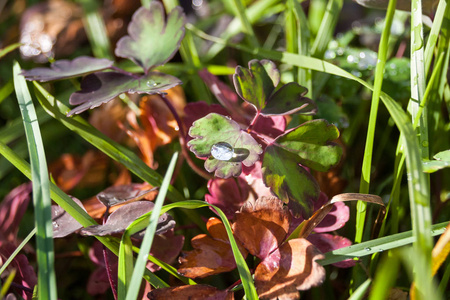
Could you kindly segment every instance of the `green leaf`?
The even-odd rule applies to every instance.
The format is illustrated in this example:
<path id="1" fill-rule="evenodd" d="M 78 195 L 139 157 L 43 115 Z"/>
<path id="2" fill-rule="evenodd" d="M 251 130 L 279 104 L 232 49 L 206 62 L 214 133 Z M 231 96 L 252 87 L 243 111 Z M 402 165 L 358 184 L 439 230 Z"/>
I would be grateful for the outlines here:
<path id="1" fill-rule="evenodd" d="M 442 151 L 438 153 L 433 157 L 437 160 L 450 162 L 450 149 L 448 150 Z"/>
<path id="2" fill-rule="evenodd" d="M 257 60 L 252 60 L 248 63 L 249 69 L 244 68 L 240 66 L 237 66 L 233 79 L 236 90 L 239 96 L 244 100 L 255 107 L 260 112 L 265 106 L 267 101 L 275 88 L 275 84 L 280 75 L 273 62 L 266 61 L 262 63 Z"/>
<path id="3" fill-rule="evenodd" d="M 259 158 L 259 156 L 262 152 L 262 148 L 252 136 L 240 128 L 239 124 L 227 117 L 215 113 L 211 113 L 206 116 L 195 121 L 189 131 L 189 135 L 195 139 L 189 141 L 188 145 L 193 153 L 199 157 L 209 157 L 205 164 L 205 168 L 210 172 L 215 172 L 216 177 L 226 178 L 233 176 L 238 176 L 242 170 L 242 163 L 246 166 L 252 166 Z M 210 157 L 212 155 L 211 151 L 213 146 L 222 145 L 229 145 L 232 156 L 228 156 L 223 159 L 218 156 Z"/>
<path id="4" fill-rule="evenodd" d="M 435 160 L 428 160 L 422 161 L 423 171 L 427 173 L 432 173 L 445 168 L 450 167 L 450 150 L 445 150 L 434 155 Z"/>
<path id="5" fill-rule="evenodd" d="M 180 6 L 176 8 L 167 16 L 167 22 L 165 22 L 164 11 L 163 5 L 159 2 L 153 0 L 149 8 L 142 7 L 135 12 L 128 27 L 128 31 L 129 35 L 121 38 L 118 42 L 116 47 L 115 54 L 120 57 L 128 58 L 143 68 L 146 74 L 152 68 L 163 64 L 170 60 L 179 48 L 184 35 L 185 16 Z"/>
<path id="6" fill-rule="evenodd" d="M 272 95 L 267 101 L 265 107 L 261 110 L 261 114 L 266 116 L 279 115 L 285 115 L 297 113 L 308 114 L 312 114 L 316 113 L 317 109 L 315 102 L 308 98 L 303 96 L 307 94 L 308 90 L 304 87 L 294 82 L 292 82 L 283 86 Z"/>
<path id="7" fill-rule="evenodd" d="M 287 203 L 292 212 L 297 216 L 301 215 L 306 218 L 312 215 L 313 203 L 319 196 L 319 186 L 311 174 L 302 167 L 298 165 L 298 156 L 291 153 L 275 145 L 271 145 L 266 148 L 262 164 L 263 180 L 266 186 L 270 187 L 272 192 L 280 199 Z"/>
<path id="8" fill-rule="evenodd" d="M 318 171 L 325 172 L 338 163 L 342 155 L 342 149 L 338 144 L 330 142 L 339 137 L 339 131 L 335 126 L 330 124 L 325 120 L 318 119 L 306 122 L 289 132 L 277 138 L 274 143 L 279 147 L 298 156 L 298 163 L 306 166 Z"/>

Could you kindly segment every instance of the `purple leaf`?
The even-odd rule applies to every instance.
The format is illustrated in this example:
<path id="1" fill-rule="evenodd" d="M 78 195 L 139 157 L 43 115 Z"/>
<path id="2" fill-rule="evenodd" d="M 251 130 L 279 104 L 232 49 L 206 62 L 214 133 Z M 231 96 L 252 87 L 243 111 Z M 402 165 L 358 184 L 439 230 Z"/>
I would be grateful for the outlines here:
<path id="1" fill-rule="evenodd" d="M 131 93 L 138 93 L 155 94 L 171 88 L 182 83 L 179 79 L 173 76 L 157 72 L 151 72 L 138 78 L 126 74 L 114 72 L 102 72 L 91 74 L 85 77 L 81 83 L 81 90 L 72 94 L 70 98 L 70 104 L 79 106 L 70 111 L 67 116 L 78 114 L 89 109 L 95 108 L 121 94 L 126 92 Z"/>
<path id="2" fill-rule="evenodd" d="M 268 116 L 276 115 L 303 114 L 315 114 L 317 111 L 317 106 L 313 100 L 303 96 L 307 93 L 307 89 L 305 87 L 301 86 L 294 82 L 292 82 L 283 86 L 267 99 L 267 102 L 265 106 L 261 111 L 261 114 Z"/>
<path id="3" fill-rule="evenodd" d="M 181 41 L 184 36 L 185 15 L 180 7 L 174 8 L 167 17 L 167 22 L 165 22 L 164 11 L 163 5 L 160 2 L 152 1 L 149 8 L 142 7 L 135 12 L 128 27 L 128 31 L 129 35 L 123 37 L 118 41 L 115 52 L 116 56 L 127 58 L 131 60 L 143 68 L 146 74 L 153 67 L 164 64 L 172 58 L 180 46 Z"/>
<path id="4" fill-rule="evenodd" d="M 51 209 L 52 211 L 52 220 L 53 232 L 54 238 L 61 238 L 66 236 L 74 232 L 83 227 L 83 226 L 62 208 L 58 205 L 52 205 Z M 86 211 L 80 200 L 73 197 L 71 197 L 73 201 Z"/>
<path id="5" fill-rule="evenodd" d="M 184 109 L 184 123 L 186 126 L 186 128 L 190 128 L 192 126 L 193 122 L 204 117 L 210 113 L 215 113 L 223 115 L 227 115 L 228 114 L 227 110 L 220 105 L 216 104 L 212 104 L 210 105 L 203 101 L 196 102 L 191 102 L 186 105 Z"/>
<path id="6" fill-rule="evenodd" d="M 205 169 L 210 172 L 215 172 L 216 177 L 226 178 L 233 176 L 238 176 L 242 170 L 242 165 L 249 166 L 253 165 L 259 158 L 259 156 L 262 152 L 262 148 L 255 140 L 252 136 L 240 128 L 239 124 L 227 117 L 215 113 L 211 113 L 206 116 L 194 122 L 189 131 L 189 135 L 195 139 L 188 142 L 191 151 L 199 157 L 209 157 L 205 163 Z"/>
<path id="7" fill-rule="evenodd" d="M 64 79 L 82 76 L 95 72 L 107 69 L 113 67 L 113 61 L 106 59 L 99 59 L 85 56 L 81 56 L 71 61 L 69 60 L 58 60 L 51 64 L 49 68 L 36 68 L 29 70 L 23 70 L 21 74 L 28 80 L 34 80 L 42 82 Z"/>
<path id="8" fill-rule="evenodd" d="M 126 185 L 112 186 L 108 188 L 96 195 L 97 199 L 103 204 L 108 207 L 110 207 L 129 201 L 136 201 L 141 199 L 145 197 L 157 189 L 157 187 L 149 189 L 142 190 L 142 184 L 128 184 Z M 146 200 L 152 200 L 151 198 Z"/>
<path id="9" fill-rule="evenodd" d="M 330 234 L 321 233 L 319 234 L 313 234 L 309 235 L 307 239 L 319 249 L 323 253 L 335 250 L 352 245 L 352 242 L 346 238 L 338 235 L 334 235 Z M 346 259 L 346 260 L 332 264 L 341 268 L 347 268 L 355 266 L 355 261 L 352 259 Z"/>
<path id="10" fill-rule="evenodd" d="M 178 235 L 174 235 L 174 230 L 172 229 L 162 234 L 156 234 L 154 237 L 154 241 L 150 250 L 150 254 L 166 263 L 171 264 L 179 255 L 184 243 L 184 236 Z M 151 262 L 147 262 L 147 268 L 152 272 L 158 271 L 161 267 Z"/>
<path id="11" fill-rule="evenodd" d="M 89 236 L 102 236 L 122 233 L 135 220 L 142 215 L 152 210 L 154 206 L 154 203 L 149 201 L 137 201 L 122 206 L 112 213 L 108 218 L 104 225 L 98 225 L 90 226 L 81 230 L 81 234 Z M 158 234 L 165 232 L 175 226 L 175 222 L 168 214 L 164 214 L 159 217 L 156 233 Z"/>

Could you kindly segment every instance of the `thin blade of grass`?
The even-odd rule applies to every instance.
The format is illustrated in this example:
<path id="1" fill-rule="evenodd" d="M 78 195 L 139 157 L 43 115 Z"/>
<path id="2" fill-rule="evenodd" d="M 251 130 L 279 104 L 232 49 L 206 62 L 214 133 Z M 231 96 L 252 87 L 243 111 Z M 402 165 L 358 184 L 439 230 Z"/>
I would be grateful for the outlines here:
<path id="1" fill-rule="evenodd" d="M 14 78 L 14 83 L 16 94 L 23 120 L 28 146 L 31 165 L 33 198 L 35 221 L 37 232 L 36 244 L 37 248 L 38 278 L 38 295 L 39 299 L 57 299 L 56 277 L 54 267 L 53 231 L 52 224 L 49 179 L 44 148 L 38 122 L 32 100 L 24 77 L 20 74 L 21 70 L 19 65 L 16 61 L 13 68 Z"/>
<path id="2" fill-rule="evenodd" d="M 399 260 L 395 257 L 388 255 L 386 255 L 381 261 L 377 269 L 373 285 L 371 291 L 369 300 L 381 300 L 388 299 L 390 289 L 394 286 L 397 278 L 400 265 Z"/>
<path id="3" fill-rule="evenodd" d="M 124 283 L 127 283 L 126 279 L 130 279 L 129 284 L 125 284 L 126 294 L 126 300 L 133 300 L 137 298 L 144 270 L 148 260 L 148 256 L 151 248 L 156 230 L 161 209 L 163 205 L 172 176 L 174 171 L 178 156 L 178 153 L 174 153 L 172 157 L 163 180 L 157 197 L 154 204 L 153 212 L 150 217 L 149 223 L 146 230 L 134 268 L 131 278 L 126 278 Z M 128 235 L 128 231 L 126 229 L 122 239 L 127 238 L 131 239 L 131 235 Z M 125 265 L 125 268 L 133 267 L 133 265 L 129 266 Z M 119 266 L 120 268 L 120 261 Z"/>
<path id="4" fill-rule="evenodd" d="M 3 264 L 0 269 L 0 276 L 6 269 L 13 260 L 19 253 L 23 248 L 31 239 L 36 233 L 36 228 L 33 228 L 33 229 L 25 238 L 20 244 L 14 251 Z"/>
<path id="5" fill-rule="evenodd" d="M 23 44 L 21 43 L 16 43 L 9 45 L 4 48 L 0 49 L 0 59 L 4 57 L 4 56 L 18 48 Z"/>
<path id="6" fill-rule="evenodd" d="M 364 299 L 364 297 L 368 289 L 372 282 L 373 281 L 369 278 L 356 289 L 348 299 L 349 300 L 357 300 Z"/>

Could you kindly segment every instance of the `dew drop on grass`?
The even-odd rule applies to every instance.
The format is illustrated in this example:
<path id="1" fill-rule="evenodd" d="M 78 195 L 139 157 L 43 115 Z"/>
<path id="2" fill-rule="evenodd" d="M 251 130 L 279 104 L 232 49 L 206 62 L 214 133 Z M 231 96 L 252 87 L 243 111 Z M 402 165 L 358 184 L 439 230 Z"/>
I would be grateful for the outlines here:
<path id="1" fill-rule="evenodd" d="M 231 159 L 234 155 L 234 151 L 233 147 L 229 144 L 225 142 L 221 142 L 214 144 L 211 148 L 211 154 L 215 159 L 223 161 L 227 161 Z"/>
<path id="2" fill-rule="evenodd" d="M 371 248 L 370 247 L 366 247 L 365 249 L 364 247 L 364 250 L 369 251 L 371 251 Z"/>

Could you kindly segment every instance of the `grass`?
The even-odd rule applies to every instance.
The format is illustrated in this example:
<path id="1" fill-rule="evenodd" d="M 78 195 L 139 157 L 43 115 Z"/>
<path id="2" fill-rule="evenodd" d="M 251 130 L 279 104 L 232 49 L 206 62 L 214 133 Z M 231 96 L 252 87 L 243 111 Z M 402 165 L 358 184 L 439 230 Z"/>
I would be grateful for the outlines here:
<path id="1" fill-rule="evenodd" d="M 422 0 L 413 0 L 410 19 L 400 34 L 396 33 L 395 1 L 390 1 L 386 11 L 375 11 L 340 0 L 310 0 L 308 5 L 295 1 L 254 1 L 228 0 L 200 4 L 199 9 L 208 9 L 205 17 L 200 10 L 193 10 L 178 56 L 158 69 L 181 78 L 187 102 L 204 101 L 209 104 L 217 102 L 196 72 L 205 68 L 226 82 L 237 64 L 245 66 L 250 59 L 271 59 L 280 67 L 282 81 L 293 80 L 308 88 L 308 96 L 319 103 L 329 99 L 340 109 L 322 114 L 331 121 L 340 113 L 347 118 L 349 127 L 339 125 L 348 144 L 344 145 L 346 156 L 332 176 L 349 184 L 338 192 L 378 193 L 388 209 L 379 233 L 371 229 L 377 214 L 376 208 L 362 201 L 350 205 L 350 221 L 337 233 L 351 240 L 354 245 L 329 251 L 319 263 L 326 267 L 327 275 L 323 286 L 301 294 L 303 299 L 386 299 L 393 287 L 409 292 L 410 299 L 444 299 L 449 297 L 449 262 L 447 258 L 436 275 L 432 274 L 432 252 L 435 237 L 444 233 L 449 221 L 449 169 L 442 169 L 431 175 L 423 171 L 422 163 L 437 153 L 450 148 L 448 118 L 450 98 L 448 67 L 450 56 L 450 7 L 444 0 L 439 1 L 431 29 L 422 23 Z M 118 257 L 118 277 L 117 296 L 106 294 L 106 299 L 137 299 L 143 277 L 155 288 L 204 283 L 236 292 L 236 298 L 259 299 L 253 277 L 258 261 L 243 256 L 233 234 L 232 225 L 222 210 L 203 201 L 208 190 L 207 181 L 186 164 L 186 159 L 202 169 L 202 162 L 182 151 L 182 139 L 151 149 L 159 168 L 153 169 L 143 162 L 136 147 L 130 147 L 131 141 L 117 141 L 95 128 L 88 119 L 92 112 L 68 118 L 67 90 L 74 89 L 69 81 L 58 81 L 48 84 L 35 82 L 27 85 L 16 59 L 26 70 L 39 65 L 22 60 L 18 54 L 19 44 L 12 41 L 0 51 L 4 71 L 0 77 L 0 153 L 2 157 L 0 192 L 4 196 L 15 186 L 29 179 L 33 181 L 33 207 L 28 210 L 35 219 L 24 219 L 21 226 L 35 228 L 27 232 L 19 231 L 19 238 L 26 238 L 0 269 L 2 288 L 11 286 L 11 278 L 6 276 L 9 265 L 26 244 L 35 248 L 38 281 L 37 290 L 39 299 L 67 298 L 72 291 L 84 299 L 95 299 L 85 291 L 86 278 L 59 277 L 60 253 L 80 251 L 82 237 L 74 238 L 75 243 L 69 247 L 52 238 L 51 199 L 85 227 L 98 223 L 53 182 L 46 160 L 52 163 L 65 153 L 82 153 L 94 149 L 110 158 L 106 179 L 95 187 L 80 185 L 73 190 L 74 194 L 93 196 L 110 185 L 114 167 L 120 164 L 134 182 L 144 182 L 160 187 L 154 210 L 133 222 L 121 237 L 96 237 L 100 242 Z M 170 212 L 177 223 L 176 234 L 185 236 L 184 251 L 191 250 L 189 239 L 206 232 L 205 221 L 213 215 L 212 206 L 224 224 L 238 270 L 209 279 L 190 279 L 177 274 L 176 263 L 168 264 L 151 254 L 159 214 Z M 81 1 L 88 42 L 80 46 L 79 52 L 97 57 L 114 59 L 108 28 L 96 1 Z M 392 65 L 399 70 L 400 66 L 393 57 L 405 59 L 410 65 L 409 97 L 405 98 L 390 84 L 401 85 L 387 72 Z M 367 68 L 351 62 L 355 50 L 361 63 L 370 51 L 369 46 L 376 49 L 377 61 Z M 348 7 L 355 8 L 359 18 L 370 24 L 362 29 L 346 24 Z M 351 269 L 338 269 L 332 264 L 349 258 L 357 259 L 358 263 Z M 147 228 L 141 245 L 137 248 L 132 241 L 132 234 Z M 92 268 L 86 256 L 71 258 L 78 261 L 85 272 Z M 18 24 L 18 17 L 7 5 L 8 17 L 5 24 Z M 379 32 L 368 17 L 374 14 L 385 23 Z M 156 273 L 145 268 L 148 258 L 162 269 Z M 167 13 L 180 3 L 175 0 L 163 0 Z M 369 45 L 360 42 L 367 36 L 378 36 L 380 41 Z M 218 32 L 212 30 L 222 16 L 229 18 Z M 336 186 L 335 182 L 324 181 L 320 189 L 327 191 Z M 59 146 L 45 142 L 50 135 L 61 141 Z M 309 118 L 294 116 L 290 127 Z M 139 101 L 131 95 L 128 100 L 139 111 Z M 390 132 L 386 128 L 389 121 L 394 125 Z M 142 5 L 149 7 L 151 1 L 142 1 Z M 124 125 L 121 130 L 132 130 Z M 3 33 L 7 25 L 1 25 Z"/>

